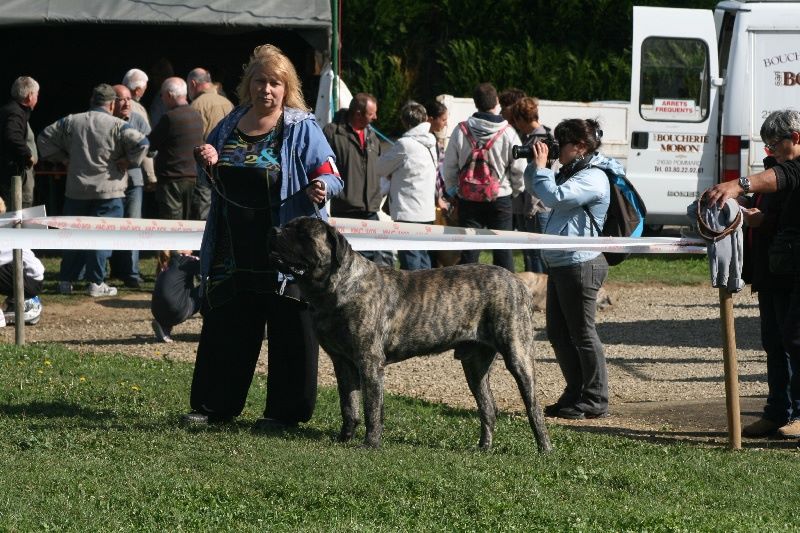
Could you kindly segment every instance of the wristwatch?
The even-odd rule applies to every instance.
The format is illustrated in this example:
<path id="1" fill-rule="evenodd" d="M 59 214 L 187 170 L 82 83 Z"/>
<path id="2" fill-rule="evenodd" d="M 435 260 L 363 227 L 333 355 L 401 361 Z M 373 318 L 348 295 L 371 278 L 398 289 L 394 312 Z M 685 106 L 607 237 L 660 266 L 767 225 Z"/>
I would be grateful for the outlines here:
<path id="1" fill-rule="evenodd" d="M 744 194 L 748 194 L 750 191 L 751 183 L 748 177 L 744 176 L 743 176 L 739 178 L 738 182 L 740 186 L 743 190 Z"/>

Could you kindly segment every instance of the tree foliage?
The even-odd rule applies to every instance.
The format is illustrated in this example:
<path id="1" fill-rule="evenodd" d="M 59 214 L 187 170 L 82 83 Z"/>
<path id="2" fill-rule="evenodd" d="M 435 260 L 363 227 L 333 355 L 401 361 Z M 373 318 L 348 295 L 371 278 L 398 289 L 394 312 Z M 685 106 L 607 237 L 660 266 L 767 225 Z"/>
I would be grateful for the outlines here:
<path id="1" fill-rule="evenodd" d="M 424 101 L 442 93 L 468 97 L 477 83 L 490 80 L 499 89 L 517 87 L 543 99 L 584 101 L 629 99 L 633 1 L 629 0 L 509 0 L 493 3 L 482 0 L 341 0 L 342 4 L 342 43 L 343 77 L 353 91 L 371 92 L 378 98 L 380 123 L 387 130 L 397 130 L 397 109 L 409 98 Z M 703 8 L 713 8 L 717 0 L 638 0 L 638 5 Z"/>

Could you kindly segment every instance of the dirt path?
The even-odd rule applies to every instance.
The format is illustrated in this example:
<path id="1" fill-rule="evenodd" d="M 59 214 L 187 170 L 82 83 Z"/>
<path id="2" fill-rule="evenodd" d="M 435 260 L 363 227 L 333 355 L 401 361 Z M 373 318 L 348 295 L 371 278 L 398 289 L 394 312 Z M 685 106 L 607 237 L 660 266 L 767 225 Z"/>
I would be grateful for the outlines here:
<path id="1" fill-rule="evenodd" d="M 607 288 L 615 304 L 598 314 L 598 330 L 606 348 L 609 371 L 611 416 L 605 419 L 576 423 L 593 431 L 610 431 L 648 439 L 689 439 L 716 442 L 726 442 L 726 422 L 717 289 L 706 287 L 655 287 L 611 285 Z M 93 300 L 80 295 L 65 303 L 48 302 L 47 294 L 43 296 L 44 312 L 40 325 L 26 329 L 28 342 L 60 342 L 75 350 L 115 352 L 144 357 L 163 358 L 192 362 L 202 321 L 198 316 L 175 328 L 172 344 L 155 343 L 150 326 L 149 293 L 128 291 L 115 298 Z M 468 390 L 459 363 L 449 354 L 414 359 L 389 367 L 386 373 L 386 390 L 474 410 L 474 402 Z M 743 423 L 747 423 L 759 415 L 766 392 L 766 364 L 760 347 L 757 302 L 748 290 L 734 296 Z M 545 334 L 543 313 L 536 313 L 538 395 L 547 404 L 555 400 L 564 384 Z M 515 384 L 501 364 L 494 365 L 491 382 L 499 408 L 507 410 L 523 410 Z M 333 386 L 335 380 L 328 357 L 320 357 L 320 383 Z M 13 326 L 0 330 L 0 340 L 14 342 Z M 259 365 L 260 372 L 264 370 L 265 345 Z M 755 441 L 750 445 L 763 445 L 764 441 Z"/>

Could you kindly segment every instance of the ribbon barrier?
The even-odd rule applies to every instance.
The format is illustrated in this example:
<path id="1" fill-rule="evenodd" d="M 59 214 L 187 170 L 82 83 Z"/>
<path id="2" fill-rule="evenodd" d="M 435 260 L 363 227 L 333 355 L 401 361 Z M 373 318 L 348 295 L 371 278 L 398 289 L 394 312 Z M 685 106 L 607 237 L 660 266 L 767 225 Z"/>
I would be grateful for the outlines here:
<path id="1" fill-rule="evenodd" d="M 361 220 L 331 217 L 328 222 L 345 236 L 356 251 L 504 249 L 547 249 L 649 254 L 707 254 L 706 242 L 701 239 L 653 237 L 622 238 L 616 237 L 570 237 L 521 232 L 478 229 L 433 225 Z M 47 217 L 43 205 L 0 215 L 0 247 L 7 249 L 68 250 L 196 250 L 200 248 L 205 222 L 68 216 Z M 729 434 L 731 445 L 735 450 L 741 446 L 739 431 L 738 388 L 732 388 L 736 376 L 735 343 L 732 336 L 722 335 L 726 342 L 724 353 Z M 722 314 L 724 334 L 726 323 L 732 331 L 732 306 L 729 293 Z M 21 312 L 17 312 L 17 324 L 21 322 Z"/>
<path id="2" fill-rule="evenodd" d="M 478 249 L 548 249 L 602 251 L 629 253 L 679 253 L 706 254 L 704 241 L 684 238 L 650 237 L 627 238 L 615 237 L 569 237 L 510 231 L 489 230 L 420 224 L 373 221 L 339 218 L 332 218 L 328 221 L 347 238 L 354 250 L 455 250 Z M 167 220 L 63 216 L 44 217 L 44 207 L 38 206 L 0 216 L 0 247 L 46 250 L 133 250 L 199 249 L 206 222 Z M 12 229 L 13 224 L 22 220 L 23 229 Z"/>

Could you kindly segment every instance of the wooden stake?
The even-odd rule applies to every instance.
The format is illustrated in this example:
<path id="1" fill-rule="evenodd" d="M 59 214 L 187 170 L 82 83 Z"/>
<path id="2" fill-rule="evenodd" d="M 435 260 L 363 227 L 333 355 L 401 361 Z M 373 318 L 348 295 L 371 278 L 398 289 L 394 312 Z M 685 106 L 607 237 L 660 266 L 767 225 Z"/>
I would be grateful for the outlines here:
<path id="1" fill-rule="evenodd" d="M 23 277 L 24 273 L 22 253 L 22 249 L 13 249 L 14 276 L 15 324 L 15 333 L 16 345 L 21 346 L 25 344 L 24 303 L 24 281 Z M 14 196 L 14 203 L 13 210 L 22 210 L 22 175 L 13 176 Z M 21 228 L 20 222 L 16 226 Z"/>
<path id="2" fill-rule="evenodd" d="M 741 449 L 741 428 L 740 405 L 738 385 L 738 370 L 733 311 L 732 295 L 724 288 L 719 288 L 721 327 L 723 343 L 724 374 L 725 380 L 728 435 L 730 448 L 734 450 Z"/>

